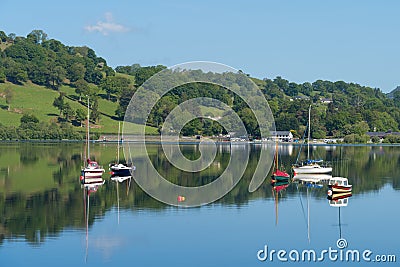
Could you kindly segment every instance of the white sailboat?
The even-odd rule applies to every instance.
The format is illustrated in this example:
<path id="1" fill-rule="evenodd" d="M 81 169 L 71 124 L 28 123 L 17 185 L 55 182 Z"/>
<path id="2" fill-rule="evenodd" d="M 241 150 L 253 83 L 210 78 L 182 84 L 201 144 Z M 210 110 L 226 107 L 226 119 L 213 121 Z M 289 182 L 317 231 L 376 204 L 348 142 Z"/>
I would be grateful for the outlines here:
<path id="1" fill-rule="evenodd" d="M 87 116 L 87 134 L 86 138 L 87 154 L 86 165 L 85 167 L 81 169 L 81 179 L 82 183 L 87 184 L 97 184 L 102 183 L 104 182 L 102 178 L 102 176 L 105 170 L 100 166 L 97 162 L 90 159 L 90 154 L 89 127 L 90 110 L 89 107 L 89 99 L 88 97 L 87 111 L 88 109 Z"/>
<path id="2" fill-rule="evenodd" d="M 118 138 L 117 143 L 118 141 L 117 148 L 117 159 L 116 163 L 112 164 L 110 164 L 110 169 L 112 177 L 110 178 L 113 180 L 117 180 L 120 182 L 124 181 L 124 180 L 132 178 L 132 172 L 137 168 L 134 166 L 128 166 L 119 162 L 120 160 L 120 140 L 121 142 L 120 135 L 120 123 L 119 121 L 118 134 Z"/>
<path id="3" fill-rule="evenodd" d="M 311 115 L 310 117 L 311 111 L 311 104 L 309 108 L 308 121 L 308 127 L 307 134 L 308 132 L 307 145 L 307 160 L 293 165 L 293 170 L 295 175 L 298 174 L 323 174 L 330 173 L 332 172 L 332 168 L 333 167 L 320 165 L 320 163 L 324 163 L 322 159 L 318 160 L 312 160 L 309 158 L 310 154 L 310 143 Z"/>

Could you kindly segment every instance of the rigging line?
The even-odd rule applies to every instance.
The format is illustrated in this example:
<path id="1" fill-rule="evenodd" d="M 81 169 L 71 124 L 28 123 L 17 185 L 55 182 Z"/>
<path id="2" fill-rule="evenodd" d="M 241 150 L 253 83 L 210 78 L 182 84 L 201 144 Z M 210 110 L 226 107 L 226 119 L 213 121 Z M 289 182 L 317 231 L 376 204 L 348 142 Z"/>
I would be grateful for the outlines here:
<path id="1" fill-rule="evenodd" d="M 304 220 L 307 226 L 307 219 L 305 214 L 304 207 L 301 196 L 300 191 L 297 192 L 299 192 L 298 196 L 299 194 L 300 203 L 302 208 L 303 216 Z M 298 186 L 297 184 L 297 188 L 298 190 Z"/>

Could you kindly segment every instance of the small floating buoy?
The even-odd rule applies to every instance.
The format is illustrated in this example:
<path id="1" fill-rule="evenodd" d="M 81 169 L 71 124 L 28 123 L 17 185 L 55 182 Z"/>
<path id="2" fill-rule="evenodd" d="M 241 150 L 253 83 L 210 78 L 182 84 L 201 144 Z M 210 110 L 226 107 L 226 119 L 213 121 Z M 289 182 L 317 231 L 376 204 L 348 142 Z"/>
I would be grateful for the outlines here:
<path id="1" fill-rule="evenodd" d="M 328 196 L 332 196 L 333 193 L 332 190 L 328 190 L 327 192 Z"/>

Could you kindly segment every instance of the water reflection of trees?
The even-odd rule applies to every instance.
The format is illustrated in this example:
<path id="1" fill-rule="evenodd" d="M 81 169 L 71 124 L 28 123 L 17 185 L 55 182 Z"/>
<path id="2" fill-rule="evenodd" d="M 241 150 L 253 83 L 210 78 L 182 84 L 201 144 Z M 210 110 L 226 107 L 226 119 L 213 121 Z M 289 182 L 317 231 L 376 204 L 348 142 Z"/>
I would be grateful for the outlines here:
<path id="1" fill-rule="evenodd" d="M 39 244 L 44 241 L 46 237 L 58 235 L 64 228 L 85 229 L 83 192 L 78 182 L 79 172 L 82 159 L 81 152 L 81 146 L 57 146 L 41 147 L 2 149 L 1 157 L 7 157 L 7 153 L 15 153 L 20 157 L 29 157 L 21 154 L 31 154 L 38 158 L 37 162 L 29 161 L 28 165 L 41 166 L 40 161 L 46 160 L 48 168 L 34 178 L 39 182 L 42 176 L 50 175 L 54 182 L 50 189 L 47 185 L 40 191 L 30 191 L 28 187 L 18 191 L 23 185 L 11 185 L 14 181 L 12 171 L 0 171 L 0 244 L 6 239 L 22 238 L 33 244 Z M 400 149 L 396 147 L 340 147 L 317 147 L 311 151 L 313 155 L 332 161 L 334 166 L 334 176 L 347 176 L 353 185 L 353 195 L 379 190 L 387 183 L 391 183 L 394 189 L 400 189 L 400 179 L 397 171 L 400 161 Z M 224 171 L 230 154 L 223 152 L 217 154 L 216 163 L 199 175 L 182 172 L 168 163 L 160 147 L 155 146 L 150 149 L 150 157 L 154 165 L 164 175 L 172 178 L 169 181 L 187 186 L 194 186 L 211 182 Z M 213 205 L 232 205 L 240 207 L 255 199 L 272 199 L 272 192 L 268 180 L 254 193 L 248 193 L 248 187 L 256 166 L 260 151 L 258 147 L 253 147 L 248 166 L 242 179 L 227 195 Z M 155 211 L 162 210 L 168 207 L 150 197 L 133 182 L 128 191 L 125 184 L 119 186 L 120 208 L 134 212 L 145 209 Z M 108 180 L 99 190 L 90 197 L 90 204 L 89 225 L 117 205 L 116 184 Z M 280 159 L 289 171 L 290 165 L 296 160 L 298 147 L 293 147 L 291 151 L 283 145 Z M 0 169 L 23 170 L 25 161 L 21 160 L 13 165 L 12 161 L 4 165 L 0 160 Z M 305 193 L 293 184 L 287 188 L 282 198 L 295 196 Z M 325 201 L 326 190 L 314 190 L 312 196 Z M 106 158 L 113 159 L 115 152 L 113 147 L 108 152 L 101 155 L 102 160 Z M 134 159 L 136 166 L 140 165 L 142 155 Z M 190 156 L 189 152 L 185 149 L 184 154 Z"/>

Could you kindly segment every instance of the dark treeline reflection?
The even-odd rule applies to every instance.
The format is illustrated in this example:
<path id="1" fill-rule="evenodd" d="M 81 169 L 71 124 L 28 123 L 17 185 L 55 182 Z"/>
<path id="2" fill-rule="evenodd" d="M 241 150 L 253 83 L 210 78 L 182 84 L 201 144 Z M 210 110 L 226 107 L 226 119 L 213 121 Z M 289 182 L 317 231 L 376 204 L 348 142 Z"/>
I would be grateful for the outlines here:
<path id="1" fill-rule="evenodd" d="M 21 238 L 34 245 L 38 245 L 48 237 L 54 236 L 66 229 L 85 231 L 85 214 L 84 193 L 79 182 L 80 170 L 84 157 L 82 144 L 13 144 L 0 144 L 0 244 L 6 239 Z M 397 170 L 400 163 L 400 147 L 360 146 L 313 146 L 310 152 L 312 158 L 322 158 L 333 162 L 333 176 L 347 176 L 353 187 L 353 198 L 362 193 L 379 190 L 386 184 L 391 184 L 394 189 L 400 189 L 400 176 Z M 133 182 L 129 185 L 126 181 L 117 187 L 106 172 L 103 177 L 107 182 L 90 196 L 89 228 L 97 218 L 101 218 L 108 211 L 117 206 L 118 196 L 120 209 L 136 212 L 142 210 L 159 211 L 170 207 L 151 198 Z M 184 172 L 170 165 L 160 145 L 147 145 L 147 151 L 152 163 L 165 178 L 174 183 L 185 186 L 198 186 L 212 182 L 225 170 L 230 158 L 230 145 L 218 146 L 215 160 L 208 168 L 199 173 Z M 212 205 L 227 205 L 240 207 L 251 200 L 263 198 L 274 200 L 268 178 L 256 192 L 248 193 L 248 186 L 258 162 L 260 150 L 268 147 L 261 145 L 251 145 L 249 164 L 242 179 L 227 195 Z M 116 158 L 116 145 L 110 144 L 93 145 L 91 154 L 105 167 Z M 295 162 L 298 155 L 299 146 L 281 145 L 279 151 L 279 159 L 289 172 L 291 164 Z M 185 145 L 180 148 L 184 156 L 190 159 L 197 159 L 200 155 L 197 145 Z M 144 152 L 132 149 L 133 161 L 137 168 L 142 168 Z M 290 184 L 283 197 L 292 197 L 302 191 L 294 184 Z M 326 202 L 326 189 L 314 190 L 313 196 Z M 298 156 L 302 159 L 306 158 L 306 149 Z"/>

